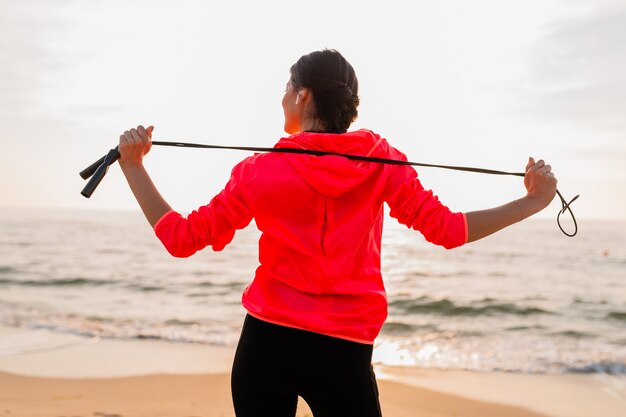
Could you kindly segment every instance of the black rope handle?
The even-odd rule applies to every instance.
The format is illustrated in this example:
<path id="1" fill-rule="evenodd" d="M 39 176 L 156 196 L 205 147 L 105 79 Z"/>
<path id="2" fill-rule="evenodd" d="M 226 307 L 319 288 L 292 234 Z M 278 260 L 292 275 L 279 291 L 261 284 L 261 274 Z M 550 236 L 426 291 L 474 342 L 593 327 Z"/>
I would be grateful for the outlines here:
<path id="1" fill-rule="evenodd" d="M 316 156 L 338 156 L 353 160 L 388 164 L 414 166 L 445 169 L 486 174 L 495 175 L 504 175 L 524 177 L 526 173 L 513 172 L 471 167 L 431 164 L 382 158 L 322 151 L 293 148 L 279 148 L 259 147 L 212 145 L 182 142 L 158 141 L 152 141 L 153 145 L 162 146 L 210 149 L 223 149 L 247 151 L 298 154 L 304 154 Z M 120 157 L 117 148 L 111 149 L 107 155 L 80 172 L 82 178 L 87 179 L 93 175 L 93 177 L 80 194 L 89 198 L 106 173 L 106 169 Z M 560 230 L 568 237 L 572 237 L 577 234 L 578 228 L 576 220 L 570 205 L 580 197 L 577 195 L 567 202 L 557 188 L 556 192 L 563 206 L 557 215 L 557 223 Z M 560 216 L 568 211 L 573 221 L 574 229 L 573 233 L 567 233 L 563 228 L 560 222 Z"/>

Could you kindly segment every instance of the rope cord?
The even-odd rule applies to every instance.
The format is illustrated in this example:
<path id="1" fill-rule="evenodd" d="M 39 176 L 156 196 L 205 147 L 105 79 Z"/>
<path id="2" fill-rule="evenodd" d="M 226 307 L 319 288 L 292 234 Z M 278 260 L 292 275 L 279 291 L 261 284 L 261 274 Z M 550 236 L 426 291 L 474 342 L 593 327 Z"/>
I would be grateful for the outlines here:
<path id="1" fill-rule="evenodd" d="M 222 149 L 261 152 L 283 153 L 294 154 L 304 154 L 316 156 L 338 156 L 353 160 L 389 164 L 415 166 L 453 170 L 486 174 L 495 175 L 502 175 L 524 177 L 525 174 L 520 172 L 510 172 L 472 167 L 431 164 L 415 162 L 348 154 L 293 148 L 279 148 L 236 146 L 212 145 L 181 142 L 157 141 L 152 141 L 152 145 L 162 146 L 210 149 Z M 557 223 L 560 230 L 568 237 L 572 237 L 577 234 L 578 228 L 576 220 L 570 206 L 579 196 L 578 194 L 567 203 L 557 188 L 556 192 L 561 201 L 562 207 L 557 216 Z M 573 221 L 574 231 L 570 234 L 564 230 L 560 222 L 560 216 L 568 211 Z"/>

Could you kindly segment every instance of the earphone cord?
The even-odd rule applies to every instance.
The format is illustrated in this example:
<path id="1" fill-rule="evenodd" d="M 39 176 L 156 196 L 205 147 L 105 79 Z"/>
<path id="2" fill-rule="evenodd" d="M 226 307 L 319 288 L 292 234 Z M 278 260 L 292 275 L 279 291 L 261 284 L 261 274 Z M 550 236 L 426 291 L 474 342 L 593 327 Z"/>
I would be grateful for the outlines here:
<path id="1" fill-rule="evenodd" d="M 182 147 L 212 149 L 225 149 L 258 152 L 288 153 L 293 154 L 304 154 L 316 156 L 338 156 L 353 160 L 398 165 L 404 165 L 436 168 L 496 175 L 506 175 L 524 177 L 524 173 L 507 172 L 503 171 L 479 168 L 458 166 L 443 165 L 422 163 L 373 157 L 303 149 L 293 148 L 278 148 L 256 147 L 232 146 L 211 145 L 180 142 L 152 141 L 153 145 L 163 146 Z M 560 230 L 568 237 L 572 237 L 577 234 L 578 228 L 576 220 L 570 206 L 579 196 L 578 194 L 567 203 L 557 188 L 556 192 L 560 199 L 562 204 L 562 208 L 557 215 L 557 224 Z M 560 222 L 560 216 L 567 211 L 568 211 L 572 219 L 574 227 L 573 233 L 569 233 L 564 230 Z"/>

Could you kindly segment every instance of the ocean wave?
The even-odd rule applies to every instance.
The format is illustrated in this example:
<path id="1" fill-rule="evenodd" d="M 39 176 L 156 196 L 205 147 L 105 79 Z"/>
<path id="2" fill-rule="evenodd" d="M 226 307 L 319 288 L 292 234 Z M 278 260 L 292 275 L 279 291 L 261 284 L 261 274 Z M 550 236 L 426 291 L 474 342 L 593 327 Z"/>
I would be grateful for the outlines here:
<path id="1" fill-rule="evenodd" d="M 166 290 L 166 288 L 161 286 L 151 285 L 133 284 L 129 284 L 125 286 L 128 289 L 130 289 L 142 292 L 153 292 L 162 291 Z"/>
<path id="2" fill-rule="evenodd" d="M 580 366 L 565 368 L 564 371 L 568 373 L 585 374 L 601 373 L 613 375 L 626 375 L 626 363 L 620 362 L 598 362 Z"/>
<path id="3" fill-rule="evenodd" d="M 211 296 L 215 294 L 214 293 L 208 292 L 193 292 L 195 293 L 190 293 L 186 295 L 187 297 L 192 298 L 206 298 Z"/>
<path id="4" fill-rule="evenodd" d="M 508 331 L 518 331 L 537 330 L 541 330 L 546 328 L 545 326 L 541 325 L 519 325 L 517 326 L 513 326 L 507 327 L 503 330 Z"/>
<path id="5" fill-rule="evenodd" d="M 200 270 L 192 271 L 190 274 L 194 276 L 202 276 L 217 275 L 217 273 L 216 272 L 209 269 L 205 270 Z"/>
<path id="6" fill-rule="evenodd" d="M 429 297 L 420 297 L 416 299 L 397 300 L 390 303 L 388 307 L 408 313 L 432 313 L 447 316 L 468 316 L 491 315 L 507 314 L 525 316 L 539 314 L 555 314 L 547 310 L 541 308 L 530 306 L 519 306 L 512 303 L 506 303 L 496 302 L 492 299 L 484 299 L 489 301 L 480 300 L 477 304 L 486 304 L 477 306 L 471 305 L 458 305 L 447 298 L 438 300 L 434 300 Z"/>
<path id="7" fill-rule="evenodd" d="M 561 330 L 563 331 L 559 331 L 551 333 L 551 335 L 558 336 L 563 336 L 572 338 L 577 339 L 579 339 L 594 338 L 598 336 L 588 333 L 574 330 Z"/>
<path id="8" fill-rule="evenodd" d="M 0 317 L 0 323 L 14 327 L 24 328 L 36 330 L 42 329 L 65 334 L 70 334 L 84 337 L 123 340 L 159 340 L 171 342 L 232 346 L 237 341 L 239 334 L 238 327 L 215 323 L 202 323 L 195 321 L 176 319 L 170 319 L 163 322 L 153 322 L 145 320 L 121 319 L 115 319 L 103 317 L 80 317 L 69 315 L 65 316 L 27 317 L 14 315 L 10 317 Z"/>
<path id="9" fill-rule="evenodd" d="M 464 277 L 468 277 L 475 276 L 474 272 L 467 270 L 458 270 L 460 271 L 444 272 L 433 272 L 413 271 L 406 275 L 411 278 L 447 278 Z"/>
<path id="10" fill-rule="evenodd" d="M 609 311 L 607 314 L 607 318 L 619 320 L 624 321 L 626 321 L 626 311 Z"/>
<path id="11" fill-rule="evenodd" d="M 439 330 L 437 326 L 429 324 L 425 325 L 418 325 L 395 321 L 389 321 L 385 322 L 381 331 L 386 334 L 397 335 L 404 334 L 408 335 L 413 333 L 417 331 L 427 331 L 431 332 Z"/>
<path id="12" fill-rule="evenodd" d="M 248 282 L 236 281 L 224 282 L 206 281 L 202 281 L 191 284 L 192 286 L 197 287 L 203 288 L 210 287 L 216 287 L 235 288 L 242 287 L 248 284 Z"/>
<path id="13" fill-rule="evenodd" d="M 172 319 L 165 321 L 165 325 L 174 326 L 198 326 L 202 324 L 197 321 L 184 320 L 176 319 Z"/>
<path id="14" fill-rule="evenodd" d="M 592 305 L 605 305 L 609 304 L 608 301 L 604 300 L 596 301 L 592 301 L 586 300 L 580 297 L 575 297 L 572 302 L 572 304 Z"/>
<path id="15" fill-rule="evenodd" d="M 0 279 L 0 284 L 38 287 L 57 286 L 97 286 L 115 284 L 119 282 L 112 280 L 97 280 L 79 277 L 74 278 L 68 278 L 46 279 L 38 280 L 28 279 L 24 280 L 8 279 Z"/>
<path id="16" fill-rule="evenodd" d="M 9 266 L 0 266 L 0 274 L 6 274 L 18 272 L 17 270 Z"/>

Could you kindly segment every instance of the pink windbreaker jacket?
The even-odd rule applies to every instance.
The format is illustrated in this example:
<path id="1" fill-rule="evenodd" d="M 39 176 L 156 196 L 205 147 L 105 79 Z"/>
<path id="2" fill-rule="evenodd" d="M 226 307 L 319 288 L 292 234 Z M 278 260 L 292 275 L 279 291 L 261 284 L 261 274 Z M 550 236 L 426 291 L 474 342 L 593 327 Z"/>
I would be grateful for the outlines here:
<path id="1" fill-rule="evenodd" d="M 259 243 L 259 266 L 252 282 L 244 291 L 242 301 L 249 314 L 265 321 L 371 345 L 379 332 L 387 315 L 387 299 L 381 275 L 381 242 L 384 201 L 390 206 L 390 215 L 406 226 L 420 231 L 428 241 L 451 249 L 467 242 L 467 223 L 464 213 L 453 213 L 420 184 L 413 167 L 347 160 L 343 157 L 269 153 L 251 156 L 236 165 L 225 188 L 206 205 L 184 217 L 174 211 L 167 212 L 154 226 L 155 233 L 173 257 L 187 257 L 210 244 L 215 251 L 222 250 L 232 239 L 236 230 L 246 227 L 253 218 L 262 234 Z M 278 148 L 299 148 L 405 160 L 406 156 L 389 145 L 387 141 L 368 129 L 341 134 L 301 133 L 282 139 L 274 146 Z"/>

